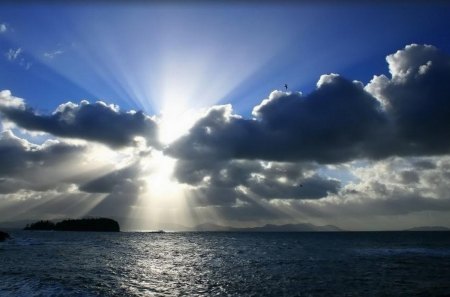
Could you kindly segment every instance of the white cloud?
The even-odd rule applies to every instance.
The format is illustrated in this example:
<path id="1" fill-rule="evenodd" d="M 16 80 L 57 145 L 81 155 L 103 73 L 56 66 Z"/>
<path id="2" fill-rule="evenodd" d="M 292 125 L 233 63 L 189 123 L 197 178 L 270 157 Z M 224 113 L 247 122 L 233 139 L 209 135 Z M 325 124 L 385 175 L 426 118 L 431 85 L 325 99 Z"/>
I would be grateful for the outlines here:
<path id="1" fill-rule="evenodd" d="M 10 90 L 4 90 L 0 91 L 0 107 L 12 107 L 22 109 L 25 107 L 24 99 L 16 97 L 12 95 Z"/>
<path id="2" fill-rule="evenodd" d="M 0 34 L 3 33 L 7 32 L 8 28 L 6 24 L 5 23 L 1 23 L 0 26 Z"/>
<path id="3" fill-rule="evenodd" d="M 53 50 L 55 51 L 45 52 L 43 55 L 44 57 L 49 59 L 53 59 L 57 56 L 61 55 L 65 52 L 61 50 Z"/>
<path id="4" fill-rule="evenodd" d="M 318 88 L 319 88 L 325 84 L 330 83 L 332 83 L 334 78 L 339 77 L 339 75 L 335 73 L 330 73 L 332 74 L 327 74 L 321 75 L 316 85 L 317 87 Z"/>
<path id="5" fill-rule="evenodd" d="M 25 58 L 23 56 L 23 51 L 21 47 L 16 48 L 18 49 L 11 48 L 5 53 L 5 57 L 11 62 L 16 63 L 20 66 L 24 68 L 26 69 L 24 70 L 29 70 L 33 64 Z"/>
<path id="6" fill-rule="evenodd" d="M 22 52 L 22 48 L 18 47 L 20 48 L 15 49 L 11 48 L 5 53 L 6 58 L 10 61 L 15 61 L 19 56 Z"/>

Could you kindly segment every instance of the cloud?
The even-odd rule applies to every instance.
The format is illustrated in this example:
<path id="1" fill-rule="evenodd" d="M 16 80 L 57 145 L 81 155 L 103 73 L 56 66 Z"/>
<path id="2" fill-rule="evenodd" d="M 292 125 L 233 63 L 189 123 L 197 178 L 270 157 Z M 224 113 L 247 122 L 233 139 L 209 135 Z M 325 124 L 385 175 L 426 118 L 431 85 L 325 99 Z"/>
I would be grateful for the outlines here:
<path id="1" fill-rule="evenodd" d="M 450 124 L 450 57 L 433 46 L 412 44 L 387 57 L 390 76 L 375 76 L 366 86 L 333 73 L 319 77 L 315 90 L 308 94 L 275 91 L 253 108 L 252 118 L 236 114 L 230 105 L 214 106 L 192 126 L 189 132 L 165 149 L 165 153 L 176 159 L 174 175 L 185 195 L 185 203 L 193 216 L 237 222 L 256 223 L 309 221 L 313 223 L 342 223 L 344 227 L 371 223 L 380 228 L 389 228 L 388 224 L 407 218 L 422 218 L 424 211 L 447 214 L 450 210 L 450 141 L 448 135 Z M 27 200 L 35 213 L 47 213 L 44 204 L 37 206 L 35 200 L 44 200 L 51 212 L 57 214 L 63 203 L 41 198 L 47 195 L 55 200 L 60 194 L 79 213 L 114 216 L 136 213 L 144 195 L 151 195 L 147 179 L 152 168 L 143 169 L 152 157 L 151 148 L 163 149 L 157 140 L 158 128 L 155 120 L 141 112 L 123 112 L 116 106 L 98 102 L 63 103 L 51 114 L 42 115 L 28 107 L 23 99 L 15 97 L 8 91 L 0 91 L 0 116 L 25 130 L 45 132 L 58 137 L 84 139 L 83 145 L 75 145 L 67 139 L 51 140 L 39 146 L 6 131 L 0 136 L 0 194 L 4 202 L 0 209 L 0 215 L 17 208 L 8 208 L 7 202 Z M 99 146 L 113 155 L 100 161 L 105 151 L 98 151 Z M 86 207 L 76 207 L 76 199 L 81 199 Z M 448 224 L 448 216 L 441 215 L 441 222 Z M 145 141 L 144 152 L 139 148 Z"/>
<path id="2" fill-rule="evenodd" d="M 2 131 L 0 135 L 0 215 L 2 219 L 58 218 L 70 216 L 99 215 L 124 217 L 133 207 L 138 195 L 145 190 L 145 173 L 138 164 L 139 159 L 149 155 L 144 156 L 134 151 L 129 151 L 123 156 L 104 146 L 90 143 L 82 145 L 55 140 L 48 140 L 39 146 L 17 136 L 11 131 Z"/>
<path id="3" fill-rule="evenodd" d="M 148 145 L 155 146 L 160 145 L 157 139 L 157 125 L 154 120 L 140 111 L 123 112 L 116 106 L 107 104 L 101 101 L 94 103 L 90 103 L 87 101 L 82 101 L 78 104 L 69 102 L 61 105 L 50 115 L 41 115 L 29 108 L 19 99 L 11 96 L 10 92 L 2 91 L 0 98 L 0 112 L 5 118 L 21 127 L 31 131 L 40 131 L 49 133 L 61 137 L 76 138 L 103 143 L 112 147 L 122 147 L 135 145 L 138 141 L 136 137 L 140 137 L 146 140 Z"/>
<path id="4" fill-rule="evenodd" d="M 133 208 L 138 196 L 145 188 L 145 182 L 139 160 L 143 158 L 151 158 L 149 148 L 145 145 L 141 147 L 145 142 L 134 137 L 146 138 L 150 144 L 156 136 L 156 124 L 152 119 L 139 112 L 120 112 L 118 107 L 100 102 L 93 104 L 84 101 L 79 104 L 68 103 L 60 105 L 51 115 L 42 116 L 27 108 L 23 99 L 14 96 L 8 91 L 0 91 L 0 112 L 6 119 L 33 131 L 44 131 L 54 135 L 89 140 L 81 145 L 79 141 L 57 140 L 50 139 L 39 146 L 17 136 L 11 131 L 3 131 L 0 135 L 0 199 L 0 216 L 13 219 L 34 217 L 39 218 L 57 218 L 71 216 L 98 215 L 124 217 Z M 117 151 L 115 149 L 135 144 L 135 148 Z M 96 144 L 98 142 L 109 146 Z M 14 215 L 8 213 L 14 210 Z"/>
<path id="5" fill-rule="evenodd" d="M 409 170 L 407 171 L 402 171 L 401 174 L 402 181 L 406 184 L 416 183 L 419 182 L 419 178 L 418 174 L 414 171 Z"/>
<path id="6" fill-rule="evenodd" d="M 102 201 L 91 210 L 90 210 L 89 214 L 94 216 L 123 217 L 133 209 L 140 195 L 146 191 L 146 183 L 144 178 L 140 174 L 140 168 L 134 164 L 95 179 L 87 183 L 80 187 L 81 191 L 89 193 L 103 193 L 107 194 Z"/>
<path id="7" fill-rule="evenodd" d="M 8 50 L 5 54 L 6 58 L 10 61 L 14 61 L 20 56 L 22 52 L 22 47 L 21 49 L 20 47 L 16 49 L 12 48 Z"/>
<path id="8" fill-rule="evenodd" d="M 5 33 L 8 31 L 8 26 L 4 23 L 0 23 L 0 34 Z"/>
<path id="9" fill-rule="evenodd" d="M 213 162 L 208 161 L 185 160 L 176 162 L 175 177 L 181 182 L 193 186 L 190 196 L 190 202 L 196 206 L 230 206 L 241 203 L 254 204 L 254 200 L 289 199 L 319 199 L 338 192 L 341 186 L 339 181 L 325 177 L 315 173 L 318 167 L 312 164 L 268 162 L 240 160 Z"/>
<path id="10" fill-rule="evenodd" d="M 68 168 L 66 172 L 60 172 L 58 177 L 53 180 L 48 177 L 55 175 L 48 171 L 58 171 L 63 168 L 58 167 L 64 163 L 68 166 L 86 153 L 86 147 L 78 145 L 72 145 L 55 141 L 48 141 L 41 145 L 35 145 L 14 135 L 11 131 L 0 132 L 0 192 L 5 193 L 16 192 L 22 189 L 31 189 L 40 191 L 56 187 L 59 182 L 63 182 L 64 177 L 70 176 L 73 173 Z"/>
<path id="11" fill-rule="evenodd" d="M 188 135 L 175 142 L 166 152 L 178 158 L 187 159 L 209 158 L 214 159 L 256 159 L 280 161 L 315 161 L 323 163 L 336 163 L 370 155 L 376 150 L 381 134 L 387 124 L 385 116 L 381 111 L 380 103 L 364 90 L 359 83 L 351 82 L 337 75 L 322 76 L 315 91 L 306 96 L 300 94 L 275 91 L 259 105 L 254 108 L 255 119 L 246 119 L 232 114 L 231 105 L 212 107 L 209 112 L 193 126 Z"/>
<path id="12" fill-rule="evenodd" d="M 52 59 L 56 57 L 63 54 L 65 52 L 61 50 L 53 50 L 55 51 L 46 52 L 45 51 L 43 55 L 45 58 Z"/>
<path id="13" fill-rule="evenodd" d="M 450 123 L 450 84 L 450 57 L 432 46 L 412 44 L 386 58 L 392 77 L 377 76 L 364 88 L 361 82 L 348 80 L 336 74 L 325 75 L 321 76 L 314 91 L 307 95 L 296 93 L 275 91 L 252 110 L 255 118 L 247 119 L 234 114 L 230 105 L 215 106 L 190 129 L 189 133 L 172 144 L 166 151 L 169 155 L 182 159 L 205 159 L 218 160 L 241 159 L 254 159 L 280 161 L 309 161 L 328 164 L 344 162 L 363 158 L 378 159 L 396 155 L 425 155 L 444 154 L 450 152 L 450 139 L 447 134 Z"/>
<path id="14" fill-rule="evenodd" d="M 188 134 L 175 141 L 165 152 L 178 159 L 174 174 L 178 181 L 192 186 L 191 198 L 195 205 L 213 207 L 218 211 L 225 211 L 232 217 L 239 209 L 257 207 L 263 202 L 274 209 L 299 205 L 298 212 L 313 217 L 321 213 L 355 215 L 358 211 L 369 215 L 371 206 L 381 214 L 407 214 L 423 210 L 446 210 L 448 203 L 444 189 L 449 187 L 442 174 L 443 169 L 424 157 L 449 154 L 450 150 L 448 131 L 450 124 L 450 57 L 434 47 L 425 45 L 410 45 L 387 57 L 391 77 L 382 76 L 376 77 L 366 86 L 357 81 L 351 81 L 336 74 L 322 75 L 314 91 L 306 95 L 300 93 L 275 91 L 253 109 L 253 118 L 246 118 L 234 113 L 230 105 L 214 106 L 192 126 Z M 353 178 L 360 181 L 343 182 L 319 173 L 325 164 L 345 164 L 360 160 L 368 160 L 376 164 L 395 163 L 385 171 L 367 170 L 368 175 L 352 174 Z M 391 159 L 396 156 L 415 161 L 404 168 Z M 433 184 L 423 182 L 430 179 L 434 180 Z"/>
<path id="15" fill-rule="evenodd" d="M 4 90 L 0 91 L 0 108 L 16 108 L 21 109 L 25 108 L 25 104 L 24 99 L 13 96 L 9 90 Z"/>
<path id="16" fill-rule="evenodd" d="M 450 123 L 450 84 L 450 57 L 433 46 L 412 44 L 386 58 L 391 75 L 390 79 L 384 76 L 375 76 L 365 89 L 385 103 L 388 116 L 394 124 L 396 143 L 396 150 L 390 154 L 411 155 L 428 155 L 449 153 L 450 140 L 447 136 Z"/>
<path id="17" fill-rule="evenodd" d="M 338 225 L 342 223 L 345 228 L 356 229 L 361 228 L 388 229 L 397 228 L 402 220 L 410 220 L 406 226 L 413 224 L 428 224 L 421 216 L 427 211 L 436 212 L 435 216 L 438 224 L 448 224 L 448 219 L 438 213 L 446 214 L 450 209 L 450 198 L 448 194 L 450 190 L 450 157 L 437 157 L 403 158 L 395 157 L 379 161 L 370 161 L 361 166 L 347 164 L 349 169 L 355 177 L 353 181 L 325 194 L 321 199 L 302 199 L 298 197 L 288 199 L 272 198 L 268 199 L 256 194 L 254 190 L 242 186 L 235 188 L 221 186 L 217 183 L 200 183 L 196 191 L 192 192 L 188 199 L 201 208 L 213 208 L 222 219 L 237 222 L 243 222 L 247 221 L 267 223 L 267 221 L 283 223 L 299 220 L 319 223 L 326 222 Z M 274 166 L 262 180 L 266 179 L 270 182 L 279 180 L 279 176 L 289 176 L 293 181 L 299 176 L 312 177 L 324 167 L 310 164 L 274 163 Z M 376 227 L 371 227 L 368 222 L 373 222 Z M 287 177 L 281 182 L 286 183 Z M 277 191 L 278 195 L 284 191 Z M 325 181 L 330 179 L 322 177 Z M 421 217 L 422 221 L 416 219 Z"/>
<path id="18" fill-rule="evenodd" d="M 311 210 L 319 211 L 314 215 L 321 214 L 327 216 L 356 216 L 403 215 L 423 211 L 450 211 L 450 205 L 450 161 L 449 157 L 435 157 L 431 158 L 423 157 L 418 160 L 414 158 L 400 158 L 396 157 L 368 164 L 363 167 L 351 169 L 359 181 L 350 183 L 342 188 L 337 194 L 316 204 L 305 201 L 298 202 L 298 208 L 305 212 Z M 421 164 L 434 164 L 425 168 Z"/>
<path id="19" fill-rule="evenodd" d="M 22 67 L 26 70 L 28 70 L 32 67 L 33 63 L 32 63 L 25 58 L 24 57 L 22 48 L 16 48 L 18 49 L 10 48 L 5 54 L 5 56 L 10 62 L 15 63 Z"/>

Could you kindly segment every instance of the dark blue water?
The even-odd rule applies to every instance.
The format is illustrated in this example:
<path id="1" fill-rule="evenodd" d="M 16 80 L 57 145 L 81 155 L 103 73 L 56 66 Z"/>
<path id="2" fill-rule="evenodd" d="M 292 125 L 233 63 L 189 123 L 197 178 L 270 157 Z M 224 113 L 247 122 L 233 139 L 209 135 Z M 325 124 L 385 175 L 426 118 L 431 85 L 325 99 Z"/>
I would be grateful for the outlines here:
<path id="1" fill-rule="evenodd" d="M 232 296 L 450 296 L 450 232 L 299 233 L 170 233 L 162 234 L 140 233 L 95 233 L 19 231 L 11 233 L 15 240 L 0 243 L 0 296 Z"/>

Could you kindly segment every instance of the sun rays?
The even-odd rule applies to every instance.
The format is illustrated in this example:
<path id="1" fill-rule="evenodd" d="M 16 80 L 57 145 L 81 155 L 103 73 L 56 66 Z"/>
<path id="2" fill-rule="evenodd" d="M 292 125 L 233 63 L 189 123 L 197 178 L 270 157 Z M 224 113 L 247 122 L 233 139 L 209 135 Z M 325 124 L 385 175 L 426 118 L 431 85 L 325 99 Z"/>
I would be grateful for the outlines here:
<path id="1" fill-rule="evenodd" d="M 130 229 L 147 229 L 174 228 L 209 222 L 251 225 L 261 218 L 252 221 L 250 212 L 256 208 L 264 219 L 273 220 L 282 217 L 287 221 L 298 219 L 298 212 L 290 208 L 288 203 L 278 203 L 270 197 L 259 197 L 244 180 L 234 186 L 222 186 L 230 196 L 211 197 L 216 193 L 201 191 L 216 185 L 206 179 L 200 184 L 189 184 L 177 179 L 174 173 L 176 162 L 183 162 L 164 154 L 165 149 L 186 133 L 211 107 L 220 104 L 237 103 L 236 114 L 249 115 L 253 107 L 273 88 L 281 87 L 286 81 L 278 76 L 289 63 L 307 58 L 301 65 L 303 72 L 317 67 L 331 59 L 337 63 L 344 63 L 324 50 L 314 58 L 307 55 L 306 45 L 297 45 L 296 61 L 290 49 L 294 37 L 302 39 L 313 18 L 309 15 L 302 18 L 305 26 L 298 30 L 284 33 L 281 24 L 267 23 L 265 14 L 255 16 L 258 21 L 245 23 L 246 27 L 241 33 L 241 26 L 222 21 L 230 19 L 220 14 L 206 21 L 212 27 L 199 25 L 196 13 L 186 13 L 165 8 L 143 9 L 127 8 L 127 13 L 118 13 L 113 9 L 105 13 L 105 19 L 87 19 L 87 12 L 80 10 L 73 16 L 85 20 L 72 28 L 58 47 L 59 54 L 51 58 L 43 53 L 57 51 L 28 46 L 26 53 L 38 62 L 34 67 L 52 71 L 56 77 L 87 91 L 93 98 L 68 98 L 75 102 L 86 99 L 92 102 L 99 100 L 120 106 L 120 112 L 137 114 L 142 111 L 157 123 L 159 145 L 154 145 L 145 134 L 132 138 L 127 147 L 115 147 L 88 141 L 82 143 L 91 149 L 81 160 L 67 160 L 62 166 L 44 170 L 35 178 L 65 184 L 72 194 L 80 197 L 77 203 L 70 200 L 63 210 L 76 216 L 100 215 L 120 217 Z M 59 201 L 58 193 L 33 204 L 33 208 Z M 300 84 L 307 77 L 303 75 L 290 85 Z M 242 17 L 242 10 L 238 9 L 232 13 Z M 108 122 L 107 131 L 114 124 Z M 70 175 L 63 167 L 70 167 Z M 212 160 L 218 163 L 228 161 Z M 61 138 L 65 142 L 73 141 Z"/>

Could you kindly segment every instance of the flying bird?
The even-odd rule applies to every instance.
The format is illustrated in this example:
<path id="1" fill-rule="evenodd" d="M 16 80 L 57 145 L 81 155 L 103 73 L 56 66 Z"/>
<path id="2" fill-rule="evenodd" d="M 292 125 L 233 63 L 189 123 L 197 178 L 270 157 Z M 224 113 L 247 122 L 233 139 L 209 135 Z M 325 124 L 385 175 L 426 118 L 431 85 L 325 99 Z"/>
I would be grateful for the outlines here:
<path id="1" fill-rule="evenodd" d="M 288 87 L 287 83 L 286 85 L 285 83 L 284 86 L 287 92 Z"/>

